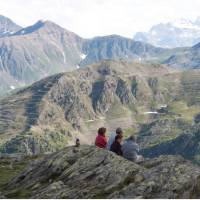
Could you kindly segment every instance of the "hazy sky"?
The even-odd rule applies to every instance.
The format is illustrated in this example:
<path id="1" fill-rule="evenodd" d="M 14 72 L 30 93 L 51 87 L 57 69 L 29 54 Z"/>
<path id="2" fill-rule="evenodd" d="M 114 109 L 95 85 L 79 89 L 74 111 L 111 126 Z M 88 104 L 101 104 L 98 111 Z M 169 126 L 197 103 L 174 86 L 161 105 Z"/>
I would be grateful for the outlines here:
<path id="1" fill-rule="evenodd" d="M 11 18 L 17 23 L 23 26 L 26 26 L 34 23 L 39 19 L 47 19 L 53 21 L 70 30 L 84 37 L 91 37 L 99 35 L 118 34 L 125 36 L 132 37 L 136 31 L 143 31 L 147 30 L 156 23 L 165 22 L 181 18 L 195 19 L 200 13 L 200 0 L 0 0 L 0 14 L 4 15 Z"/>

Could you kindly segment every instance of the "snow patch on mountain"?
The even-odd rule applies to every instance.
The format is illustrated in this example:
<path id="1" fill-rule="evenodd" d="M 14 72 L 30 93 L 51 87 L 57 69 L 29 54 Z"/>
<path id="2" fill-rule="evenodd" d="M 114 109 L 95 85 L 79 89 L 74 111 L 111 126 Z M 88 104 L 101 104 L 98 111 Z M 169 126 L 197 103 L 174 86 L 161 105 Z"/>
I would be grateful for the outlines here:
<path id="1" fill-rule="evenodd" d="M 196 24 L 189 20 L 185 19 L 182 19 L 178 20 L 173 21 L 175 22 L 170 22 L 171 25 L 178 28 L 193 29 L 197 29 L 195 28 L 200 29 L 200 27 L 196 25 Z"/>
<path id="2" fill-rule="evenodd" d="M 22 30 L 21 33 L 22 35 L 26 33 L 25 30 Z"/>
<path id="3" fill-rule="evenodd" d="M 80 54 L 81 59 L 84 60 L 87 56 L 88 55 L 81 53 L 83 54 Z"/>
<path id="4" fill-rule="evenodd" d="M 144 112 L 144 114 L 158 114 L 158 112 L 156 111 L 147 111 L 149 112 Z"/>
<path id="5" fill-rule="evenodd" d="M 66 63 L 66 58 L 65 53 L 66 52 L 62 51 L 63 58 L 63 62 Z"/>
<path id="6" fill-rule="evenodd" d="M 10 89 L 14 90 L 15 88 L 16 87 L 12 85 L 11 84 Z"/>

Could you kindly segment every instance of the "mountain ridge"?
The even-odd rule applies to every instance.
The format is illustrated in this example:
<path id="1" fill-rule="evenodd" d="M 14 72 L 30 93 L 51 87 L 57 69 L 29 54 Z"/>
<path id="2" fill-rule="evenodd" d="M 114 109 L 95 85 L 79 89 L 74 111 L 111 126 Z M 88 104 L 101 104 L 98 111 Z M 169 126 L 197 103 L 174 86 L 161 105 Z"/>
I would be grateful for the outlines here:
<path id="1" fill-rule="evenodd" d="M 183 19 L 177 20 L 173 22 L 162 23 L 152 26 L 152 28 L 147 32 L 137 32 L 134 37 L 134 39 L 140 41 L 150 43 L 156 46 L 167 48 L 185 47 L 192 46 L 200 42 L 200 36 L 199 38 L 200 28 L 199 20 L 198 18 L 194 21 Z"/>
<path id="2" fill-rule="evenodd" d="M 64 146 L 72 144 L 77 136 L 84 143 L 91 144 L 94 140 L 96 133 L 96 127 L 106 126 L 109 131 L 113 131 L 117 126 L 121 126 L 128 132 L 132 133 L 138 131 L 141 124 L 149 121 L 156 120 L 158 116 L 162 122 L 158 123 L 163 126 L 166 124 L 173 125 L 171 129 L 163 129 L 163 133 L 150 137 L 150 144 L 165 140 L 182 134 L 182 130 L 179 126 L 189 126 L 192 122 L 195 114 L 200 112 L 198 105 L 199 101 L 198 84 L 198 77 L 199 71 L 191 72 L 185 72 L 179 71 L 157 64 L 147 64 L 122 60 L 106 60 L 96 64 L 71 72 L 54 75 L 41 80 L 28 87 L 23 89 L 0 101 L 0 122 L 1 126 L 0 133 L 1 138 L 0 151 L 9 153 L 20 152 L 27 154 L 37 154 L 41 152 L 53 152 Z M 154 111 L 160 108 L 163 104 L 172 107 L 168 114 L 159 113 Z M 159 115 L 151 115 L 151 110 Z M 189 84 L 193 89 L 187 88 Z M 183 106 L 184 110 L 180 110 Z M 165 120 L 169 118 L 169 122 Z"/>
<path id="3" fill-rule="evenodd" d="M 72 32 L 65 29 L 50 21 L 42 21 L 40 20 L 33 25 L 22 29 L 7 37 L 0 38 L 0 75 L 2 78 L 0 89 L 0 93 L 5 93 L 5 91 L 11 91 L 15 88 L 22 87 L 49 75 L 65 71 L 73 70 L 94 63 L 96 63 L 104 59 L 118 59 L 125 58 L 131 60 L 131 59 L 140 61 L 155 57 L 156 55 L 165 53 L 165 50 L 160 48 L 156 48 L 149 44 L 144 44 L 140 42 L 136 42 L 127 38 L 115 35 L 102 37 L 98 37 L 91 39 L 84 39 Z"/>
<path id="4" fill-rule="evenodd" d="M 0 15 L 0 38 L 3 37 L 9 36 L 21 29 L 22 27 L 13 22 L 12 20 L 2 15 Z"/>

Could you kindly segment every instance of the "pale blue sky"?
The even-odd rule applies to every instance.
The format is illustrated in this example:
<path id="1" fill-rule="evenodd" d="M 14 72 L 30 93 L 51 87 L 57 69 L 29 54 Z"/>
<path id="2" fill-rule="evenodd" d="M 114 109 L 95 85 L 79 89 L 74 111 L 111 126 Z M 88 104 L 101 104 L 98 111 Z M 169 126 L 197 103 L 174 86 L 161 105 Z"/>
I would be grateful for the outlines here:
<path id="1" fill-rule="evenodd" d="M 149 29 L 153 25 L 157 23 L 171 21 L 180 18 L 184 18 L 195 19 L 200 13 L 200 0 L 0 0 L 0 14 L 4 15 L 11 18 L 17 23 L 23 26 L 26 26 L 34 23 L 39 19 L 47 19 L 53 21 L 70 30 L 84 37 L 92 37 L 98 35 L 118 34 L 129 37 L 132 37 L 136 31 L 144 31 Z"/>

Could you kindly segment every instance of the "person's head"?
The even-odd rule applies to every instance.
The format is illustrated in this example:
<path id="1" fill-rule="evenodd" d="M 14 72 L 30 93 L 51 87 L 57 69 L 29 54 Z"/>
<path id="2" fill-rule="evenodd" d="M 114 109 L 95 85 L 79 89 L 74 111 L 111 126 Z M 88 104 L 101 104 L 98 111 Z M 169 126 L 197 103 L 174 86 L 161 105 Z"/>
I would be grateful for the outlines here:
<path id="1" fill-rule="evenodd" d="M 76 146 L 80 146 L 80 141 L 78 137 L 76 140 Z"/>
<path id="2" fill-rule="evenodd" d="M 118 127 L 116 130 L 116 135 L 121 135 L 122 136 L 123 135 L 123 131 L 122 128 Z"/>
<path id="3" fill-rule="evenodd" d="M 106 130 L 106 128 L 102 127 L 98 129 L 98 135 L 100 135 L 105 136 Z"/>
<path id="4" fill-rule="evenodd" d="M 122 142 L 122 140 L 123 136 L 121 135 L 116 135 L 115 140 L 115 142 L 117 142 L 121 144 Z"/>
<path id="5" fill-rule="evenodd" d="M 136 139 L 136 135 L 132 135 L 129 137 L 129 141 L 130 140 L 134 142 L 136 142 L 137 138 Z"/>

